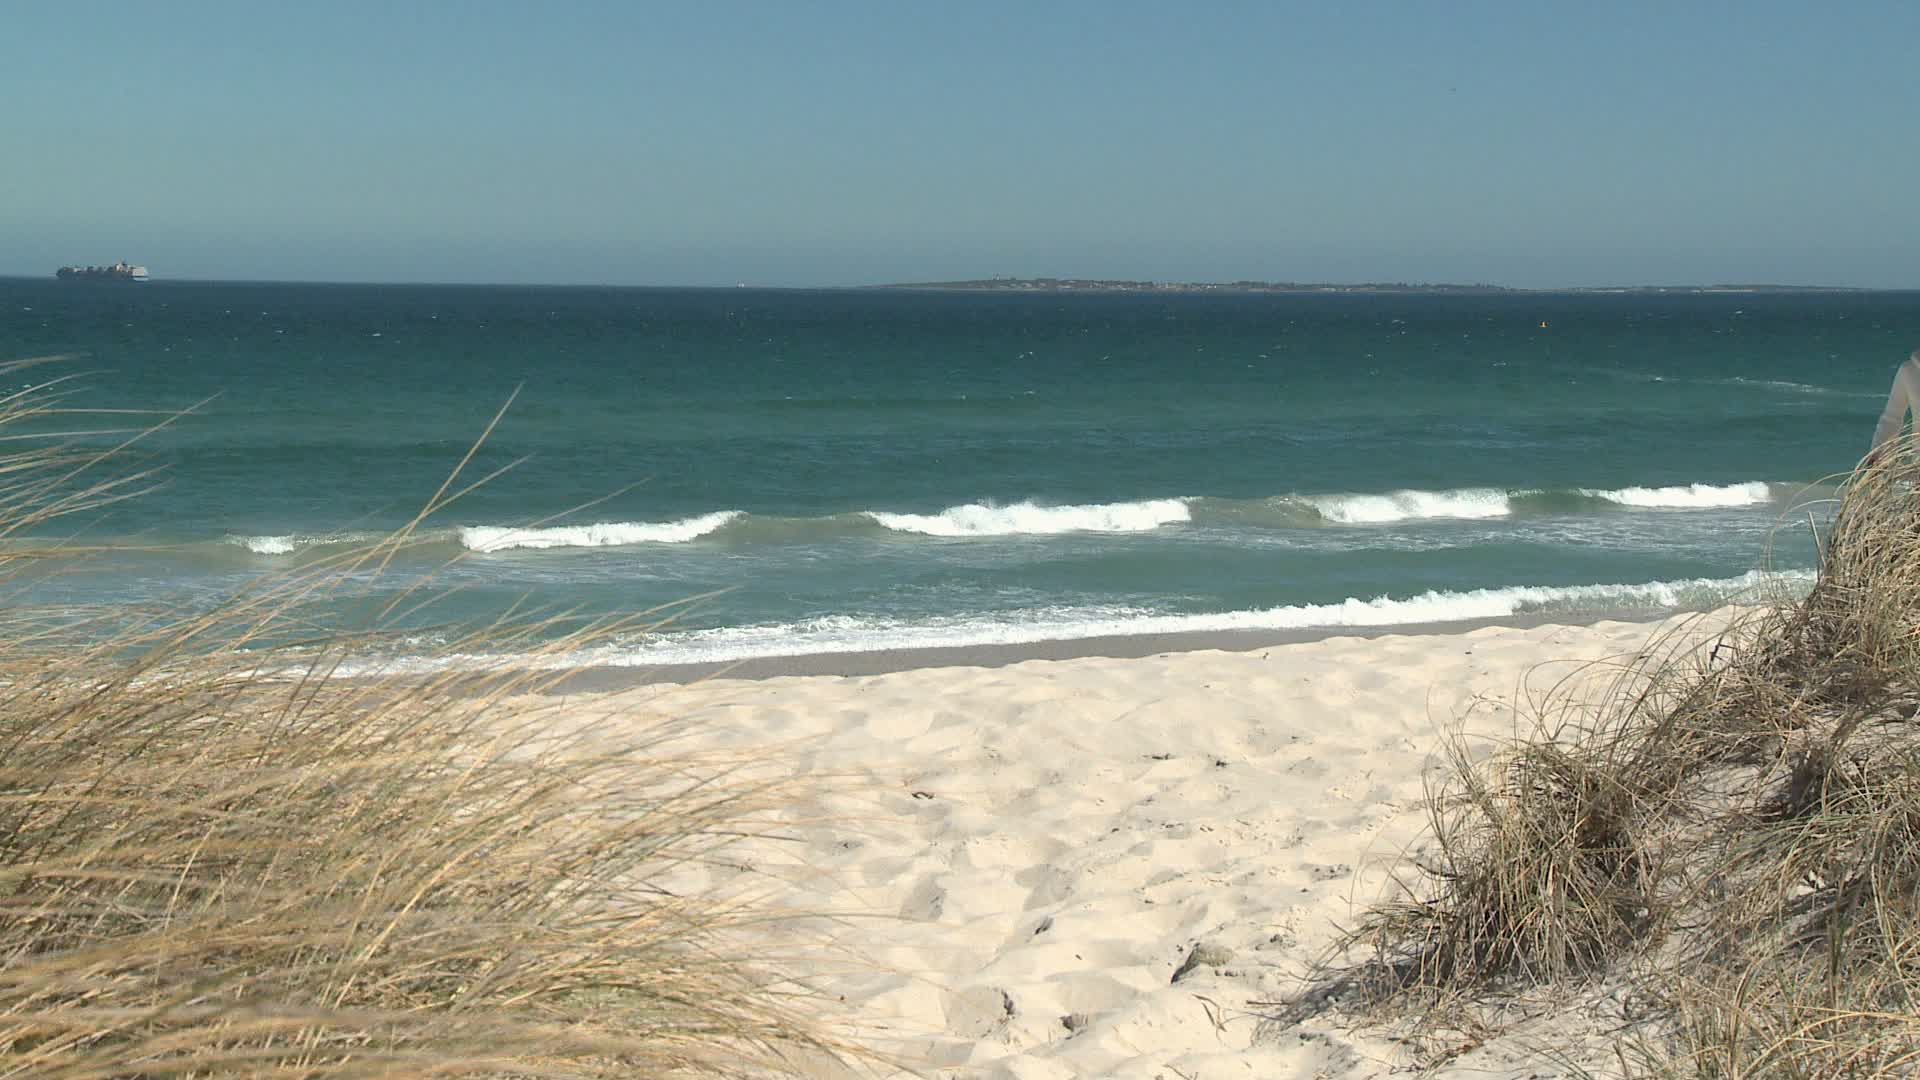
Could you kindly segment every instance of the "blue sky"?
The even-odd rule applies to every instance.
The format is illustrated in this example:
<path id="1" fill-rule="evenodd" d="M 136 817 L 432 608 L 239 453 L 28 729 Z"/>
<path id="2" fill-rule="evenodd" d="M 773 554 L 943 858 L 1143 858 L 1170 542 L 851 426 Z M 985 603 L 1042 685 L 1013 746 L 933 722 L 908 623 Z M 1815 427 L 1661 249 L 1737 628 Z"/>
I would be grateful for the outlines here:
<path id="1" fill-rule="evenodd" d="M 831 285 L 1013 274 L 1197 280 L 1484 281 L 1526 286 L 1761 281 L 1920 288 L 1920 5 L 1888 3 L 1368 3 L 898 2 L 454 3 L 0 3 L 0 274 L 44 274 L 63 262 L 143 261 L 160 277 L 573 283 Z"/>

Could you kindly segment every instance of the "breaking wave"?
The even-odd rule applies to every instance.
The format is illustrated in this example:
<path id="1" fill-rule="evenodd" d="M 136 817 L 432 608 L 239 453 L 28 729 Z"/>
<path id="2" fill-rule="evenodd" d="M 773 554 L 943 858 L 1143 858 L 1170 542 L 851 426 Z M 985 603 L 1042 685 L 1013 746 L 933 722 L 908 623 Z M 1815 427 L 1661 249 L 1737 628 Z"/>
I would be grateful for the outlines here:
<path id="1" fill-rule="evenodd" d="M 1408 489 L 1384 494 L 1340 494 L 1279 497 L 1275 502 L 1305 507 L 1325 525 L 1375 525 L 1424 520 L 1504 518 L 1523 513 L 1563 513 L 1612 508 L 1679 510 L 1734 508 L 1767 505 L 1782 495 L 1773 484 L 1761 480 L 1719 485 L 1698 483 L 1657 487 L 1636 486 L 1613 489 L 1584 488 L 1555 490 L 1478 488 L 1434 491 Z"/>
<path id="2" fill-rule="evenodd" d="M 1102 503 L 1048 505 L 1031 499 L 1009 503 L 971 502 L 925 513 L 864 510 L 808 517 L 751 514 L 738 510 L 720 510 L 668 521 L 635 521 L 537 526 L 467 525 L 418 532 L 416 542 L 448 544 L 448 553 L 611 548 L 631 545 L 678 544 L 710 537 L 734 546 L 823 541 L 862 536 L 981 538 L 1058 535 L 1071 533 L 1132 534 L 1185 525 L 1277 529 L 1376 527 L 1398 524 L 1631 511 L 1694 511 L 1764 507 L 1790 499 L 1798 489 L 1795 485 L 1750 482 L 1609 488 L 1400 490 L 1378 493 L 1285 494 L 1266 498 L 1178 497 Z M 325 545 L 370 544 L 383 538 L 372 532 L 226 536 L 224 542 L 256 555 L 287 556 Z"/>
<path id="3" fill-rule="evenodd" d="M 1002 506 L 974 503 L 952 507 L 933 514 L 912 514 L 865 511 L 866 516 L 890 530 L 943 537 L 1047 535 L 1081 531 L 1114 533 L 1151 531 L 1164 525 L 1189 522 L 1192 518 L 1188 499 L 1154 499 L 1139 502 L 1046 506 L 1027 501 Z"/>
<path id="4" fill-rule="evenodd" d="M 1631 487 L 1607 490 L 1581 489 L 1580 493 L 1586 496 L 1637 508 L 1686 509 L 1726 508 L 1765 504 L 1773 500 L 1772 486 L 1764 482 L 1755 481 L 1725 485 L 1692 484 L 1662 487 Z"/>
<path id="5" fill-rule="evenodd" d="M 291 553 L 303 545 L 303 538 L 292 535 L 280 535 L 278 536 L 259 536 L 238 538 L 238 542 L 248 550 L 258 554 L 278 555 Z"/>
<path id="6" fill-rule="evenodd" d="M 1512 499 L 1508 492 L 1495 489 L 1464 489 L 1451 491 L 1404 490 L 1385 494 L 1348 494 L 1293 497 L 1312 508 L 1327 521 L 1340 524 L 1373 524 L 1422 519 L 1482 519 L 1508 516 L 1512 511 Z"/>
<path id="7" fill-rule="evenodd" d="M 683 543 L 715 532 L 744 515 L 739 511 L 728 510 L 662 523 L 634 523 L 624 522 L 523 528 L 488 526 L 463 526 L 458 529 L 459 540 L 467 549 L 482 553 L 516 549 L 591 548 L 653 543 Z"/>
<path id="8" fill-rule="evenodd" d="M 273 556 L 290 555 L 328 546 L 350 546 L 372 544 L 382 538 L 380 533 L 350 533 L 307 534 L 295 533 L 267 535 L 236 535 L 227 537 L 223 543 L 240 547 L 253 554 Z"/>

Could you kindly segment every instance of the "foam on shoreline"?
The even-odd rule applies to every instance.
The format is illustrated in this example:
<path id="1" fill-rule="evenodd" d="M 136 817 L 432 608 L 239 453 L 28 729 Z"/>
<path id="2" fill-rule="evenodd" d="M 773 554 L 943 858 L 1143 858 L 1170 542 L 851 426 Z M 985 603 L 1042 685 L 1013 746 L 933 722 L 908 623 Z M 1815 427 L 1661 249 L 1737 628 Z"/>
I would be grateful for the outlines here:
<path id="1" fill-rule="evenodd" d="M 1176 613 L 1109 607 L 1039 609 L 919 620 L 833 615 L 795 623 L 664 630 L 566 652 L 533 656 L 425 653 L 353 661 L 355 674 L 515 669 L 620 671 L 644 672 L 640 679 L 601 676 L 612 683 L 652 680 L 660 671 L 711 672 L 747 665 L 758 671 L 870 672 L 912 666 L 899 658 L 1143 655 L 1139 642 L 1241 641 L 1252 647 L 1263 642 L 1308 640 L 1358 631 L 1393 633 L 1475 625 L 1583 624 L 1605 616 L 1641 621 L 1733 603 L 1762 603 L 1803 590 L 1813 579 L 1810 571 L 1754 572 L 1728 579 L 1689 579 L 1618 585 L 1522 586 L 1450 592 L 1220 612 Z"/>

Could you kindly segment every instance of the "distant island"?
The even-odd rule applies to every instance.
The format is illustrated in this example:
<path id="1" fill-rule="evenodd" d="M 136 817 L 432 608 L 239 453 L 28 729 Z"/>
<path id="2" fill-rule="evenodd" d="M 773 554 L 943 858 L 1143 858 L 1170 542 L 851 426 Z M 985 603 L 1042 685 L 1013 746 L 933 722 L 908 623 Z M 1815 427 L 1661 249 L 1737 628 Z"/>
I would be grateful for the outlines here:
<path id="1" fill-rule="evenodd" d="M 986 279 L 873 285 L 866 288 L 899 290 L 1110 293 L 1340 293 L 1408 295 L 1653 294 L 1772 293 L 1834 293 L 1875 291 L 1848 287 L 1763 284 L 1723 284 L 1692 286 L 1637 286 L 1534 289 L 1485 284 L 1419 284 L 1399 282 L 1327 283 L 1240 281 L 1217 283 L 1173 282 L 1106 279 L 994 277 Z"/>

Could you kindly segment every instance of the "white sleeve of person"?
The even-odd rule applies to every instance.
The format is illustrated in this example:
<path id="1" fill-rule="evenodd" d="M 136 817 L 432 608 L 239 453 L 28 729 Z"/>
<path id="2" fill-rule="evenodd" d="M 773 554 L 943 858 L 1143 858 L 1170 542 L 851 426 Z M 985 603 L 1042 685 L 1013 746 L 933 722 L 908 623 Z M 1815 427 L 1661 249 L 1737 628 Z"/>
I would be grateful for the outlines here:
<path id="1" fill-rule="evenodd" d="M 1895 375 L 1886 406 L 1875 429 L 1872 445 L 1876 448 L 1899 437 L 1906 424 L 1906 417 L 1909 410 L 1920 406 L 1920 349 L 1903 364 Z"/>

